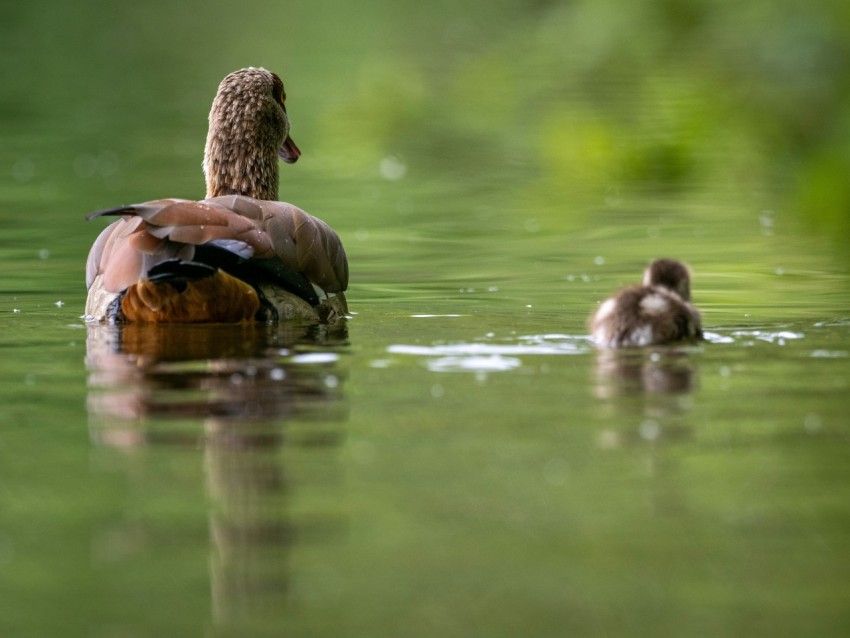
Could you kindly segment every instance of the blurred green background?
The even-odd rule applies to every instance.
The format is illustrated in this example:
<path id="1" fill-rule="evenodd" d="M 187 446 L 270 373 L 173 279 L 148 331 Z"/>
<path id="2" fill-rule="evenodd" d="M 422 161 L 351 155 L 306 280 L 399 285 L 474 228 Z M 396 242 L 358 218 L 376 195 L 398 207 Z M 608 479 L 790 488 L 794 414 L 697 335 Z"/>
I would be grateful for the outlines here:
<path id="1" fill-rule="evenodd" d="M 369 197 L 369 186 L 406 174 L 417 178 L 407 197 L 415 198 L 443 181 L 448 189 L 472 189 L 481 208 L 495 206 L 508 192 L 513 200 L 477 224 L 508 225 L 515 211 L 534 206 L 536 222 L 561 228 L 593 223 L 585 205 L 647 192 L 675 203 L 679 196 L 748 199 L 829 238 L 845 255 L 850 226 L 850 5 L 837 0 L 718 2 L 692 0 L 431 2 L 203 2 L 125 4 L 87 0 L 72 4 L 36 0 L 31 3 L 9 3 L 1 10 L 0 163 L 5 177 L 0 202 L 6 228 L 29 224 L 33 200 L 43 205 L 37 214 L 66 225 L 60 237 L 77 251 L 93 230 L 76 222 L 84 211 L 118 202 L 202 194 L 200 162 L 209 105 L 219 80 L 228 72 L 247 65 L 265 66 L 281 74 L 287 86 L 294 136 L 304 152 L 303 166 L 284 169 L 282 196 L 308 206 L 317 181 L 333 180 L 340 202 Z M 370 224 L 395 226 L 404 216 L 376 207 Z"/>

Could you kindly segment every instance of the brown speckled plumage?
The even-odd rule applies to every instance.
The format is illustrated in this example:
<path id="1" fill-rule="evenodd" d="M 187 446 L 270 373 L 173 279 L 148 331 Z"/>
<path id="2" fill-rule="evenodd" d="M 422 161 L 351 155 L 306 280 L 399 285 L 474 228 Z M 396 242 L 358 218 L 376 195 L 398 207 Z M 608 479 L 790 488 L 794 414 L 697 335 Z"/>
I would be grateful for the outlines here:
<path id="1" fill-rule="evenodd" d="M 209 115 L 209 127 L 203 165 L 207 186 L 206 198 L 234 194 L 240 194 L 263 200 L 276 200 L 278 196 L 278 157 L 290 162 L 297 160 L 299 153 L 289 137 L 289 122 L 285 107 L 285 94 L 282 82 L 278 76 L 264 69 L 251 67 L 232 73 L 223 79 L 220 84 Z"/>

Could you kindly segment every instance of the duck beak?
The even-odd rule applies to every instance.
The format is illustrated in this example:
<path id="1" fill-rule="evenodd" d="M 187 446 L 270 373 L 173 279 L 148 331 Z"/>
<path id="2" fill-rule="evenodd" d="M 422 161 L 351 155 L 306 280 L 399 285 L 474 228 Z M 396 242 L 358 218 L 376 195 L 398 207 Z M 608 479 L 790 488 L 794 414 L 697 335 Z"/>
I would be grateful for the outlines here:
<path id="1" fill-rule="evenodd" d="M 289 164 L 295 163 L 299 158 L 301 153 L 300 151 L 292 139 L 287 135 L 282 145 L 279 150 L 279 155 L 280 159 Z"/>

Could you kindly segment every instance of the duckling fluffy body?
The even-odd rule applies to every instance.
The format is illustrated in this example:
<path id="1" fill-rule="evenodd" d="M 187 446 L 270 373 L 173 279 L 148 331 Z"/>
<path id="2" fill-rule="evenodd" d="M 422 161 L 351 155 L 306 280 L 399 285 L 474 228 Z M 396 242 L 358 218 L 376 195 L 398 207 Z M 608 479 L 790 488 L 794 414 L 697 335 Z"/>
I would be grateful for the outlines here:
<path id="1" fill-rule="evenodd" d="M 600 347 L 640 347 L 663 344 L 702 337 L 700 314 L 690 302 L 690 276 L 687 267 L 679 261 L 671 259 L 657 259 L 645 270 L 642 284 L 627 287 L 601 304 L 590 320 L 591 339 Z"/>
<path id="2" fill-rule="evenodd" d="M 323 221 L 290 204 L 278 201 L 278 159 L 293 164 L 301 154 L 290 136 L 283 83 L 277 75 L 261 68 L 252 67 L 233 72 L 222 80 L 210 111 L 203 165 L 207 188 L 205 200 L 163 199 L 91 213 L 88 218 L 110 215 L 124 216 L 106 228 L 95 241 L 88 256 L 86 318 L 114 323 L 137 321 L 158 322 L 229 322 L 297 318 L 331 321 L 348 313 L 344 292 L 348 282 L 348 262 L 339 236 Z"/>

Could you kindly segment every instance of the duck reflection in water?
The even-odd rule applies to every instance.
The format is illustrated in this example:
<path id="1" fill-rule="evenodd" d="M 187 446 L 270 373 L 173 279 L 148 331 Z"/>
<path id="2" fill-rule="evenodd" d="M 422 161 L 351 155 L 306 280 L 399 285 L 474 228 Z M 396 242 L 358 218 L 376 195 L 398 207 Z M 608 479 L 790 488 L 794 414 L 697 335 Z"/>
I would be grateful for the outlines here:
<path id="1" fill-rule="evenodd" d="M 332 325 L 307 323 L 271 325 L 258 324 L 214 325 L 171 324 L 129 324 L 114 326 L 89 324 L 87 339 L 87 362 L 90 389 L 88 402 L 89 414 L 130 420 L 123 425 L 135 429 L 138 436 L 157 437 L 156 428 L 140 429 L 131 421 L 149 417 L 179 417 L 263 419 L 302 417 L 316 404 L 324 414 L 329 408 L 340 408 L 340 386 L 334 351 L 347 344 L 347 326 L 343 321 Z M 325 350 L 324 365 L 304 365 L 296 363 L 305 351 Z M 107 419 L 108 426 L 98 437 L 115 437 L 120 425 Z"/>
<path id="2" fill-rule="evenodd" d="M 331 514 L 313 521 L 292 520 L 286 509 L 290 491 L 281 451 L 290 446 L 335 446 L 343 439 L 338 424 L 348 417 L 343 393 L 344 375 L 339 371 L 336 353 L 348 343 L 346 325 L 296 324 L 267 325 L 257 323 L 236 325 L 130 324 L 120 326 L 88 325 L 87 362 L 89 373 L 88 407 L 92 442 L 106 448 L 130 451 L 149 446 L 202 448 L 206 492 L 209 499 L 210 575 L 214 624 L 232 631 L 280 613 L 289 589 L 287 564 L 292 542 L 306 524 L 312 537 L 339 524 Z M 291 432 L 286 423 L 294 418 L 300 422 L 296 432 Z"/>

